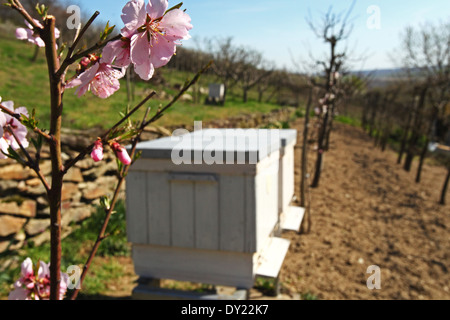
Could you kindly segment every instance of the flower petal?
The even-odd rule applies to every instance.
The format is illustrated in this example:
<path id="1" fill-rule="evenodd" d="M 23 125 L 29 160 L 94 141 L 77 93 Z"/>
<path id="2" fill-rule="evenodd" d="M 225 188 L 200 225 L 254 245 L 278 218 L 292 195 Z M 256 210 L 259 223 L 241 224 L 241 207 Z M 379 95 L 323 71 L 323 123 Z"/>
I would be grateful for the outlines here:
<path id="1" fill-rule="evenodd" d="M 147 12 L 153 20 L 154 19 L 161 18 L 164 14 L 166 11 L 168 7 L 168 1 L 166 0 L 150 0 L 150 1 L 147 5 L 147 9 L 146 7 Z"/>
<path id="2" fill-rule="evenodd" d="M 151 62 L 149 58 L 148 60 L 143 63 L 138 65 L 136 64 L 134 64 L 134 69 L 137 74 L 141 77 L 141 79 L 148 81 L 149 80 L 153 77 L 154 73 L 154 67 Z"/>
<path id="3" fill-rule="evenodd" d="M 30 37 L 32 36 L 32 31 L 29 29 L 21 28 L 17 28 L 15 34 L 16 34 L 16 38 L 20 40 L 26 40 Z"/>
<path id="4" fill-rule="evenodd" d="M 144 32 L 139 34 L 134 35 L 131 39 L 131 48 L 130 52 L 131 56 L 131 61 L 134 63 L 139 65 L 149 60 L 151 49 L 150 44 L 147 37 L 147 34 L 148 33 Z"/>
<path id="5" fill-rule="evenodd" d="M 6 102 L 2 102 L 2 105 L 11 111 L 14 111 L 14 102 L 12 101 L 4 101 Z M 6 115 L 8 120 L 9 115 L 5 114 L 5 117 Z"/>
<path id="6" fill-rule="evenodd" d="M 0 111 L 0 137 L 3 136 L 3 129 L 2 127 L 6 125 L 6 118 L 4 114 Z"/>
<path id="7" fill-rule="evenodd" d="M 11 291 L 8 297 L 8 300 L 30 300 L 29 296 L 28 295 L 29 291 L 23 288 L 16 288 L 15 290 Z"/>
<path id="8" fill-rule="evenodd" d="M 144 0 L 132 0 L 127 3 L 123 8 L 121 18 L 124 23 L 126 28 L 130 30 L 134 30 L 138 28 L 144 24 L 146 19 L 145 3 Z"/>
<path id="9" fill-rule="evenodd" d="M 21 266 L 21 272 L 23 276 L 24 277 L 28 277 L 32 275 L 33 275 L 33 265 L 32 261 L 28 256 L 23 262 Z"/>
<path id="10" fill-rule="evenodd" d="M 40 261 L 40 266 L 38 270 L 38 277 L 39 279 L 50 278 L 50 273 L 49 264 L 45 263 L 42 261 Z"/>
<path id="11" fill-rule="evenodd" d="M 167 64 L 175 53 L 176 51 L 176 46 L 175 42 L 168 40 L 163 35 L 158 38 L 158 43 L 154 45 L 150 59 L 151 63 L 153 64 L 154 68 L 159 68 Z"/>
<path id="12" fill-rule="evenodd" d="M 172 37 L 177 40 L 183 39 L 186 40 L 190 38 L 189 32 L 193 27 L 191 23 L 191 17 L 178 8 L 167 13 L 161 21 L 160 28 L 165 32 L 166 36 Z"/>

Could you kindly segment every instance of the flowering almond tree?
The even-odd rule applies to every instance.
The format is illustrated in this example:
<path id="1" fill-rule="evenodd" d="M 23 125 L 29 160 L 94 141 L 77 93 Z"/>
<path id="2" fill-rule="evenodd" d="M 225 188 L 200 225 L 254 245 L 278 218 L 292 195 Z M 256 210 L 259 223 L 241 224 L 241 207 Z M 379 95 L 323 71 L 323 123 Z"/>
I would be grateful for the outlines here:
<path id="1" fill-rule="evenodd" d="M 61 271 L 61 198 L 64 174 L 79 161 L 89 154 L 95 162 L 102 161 L 104 148 L 109 146 L 119 160 L 119 178 L 113 199 L 102 198 L 101 202 L 105 210 L 105 219 L 97 240 L 85 265 L 80 281 L 82 283 L 99 246 L 105 235 L 106 228 L 130 165 L 137 159 L 136 146 L 145 127 L 159 119 L 190 86 L 195 83 L 208 66 L 199 71 L 192 81 L 186 84 L 170 103 L 150 117 L 148 108 L 143 120 L 133 126 L 130 117 L 148 101 L 156 93 L 151 93 L 114 125 L 76 157 L 64 162 L 61 156 L 61 130 L 63 103 L 63 95 L 67 89 L 75 88 L 77 96 L 83 96 L 89 92 L 103 99 L 108 98 L 120 88 L 120 81 L 129 65 L 133 64 L 137 74 L 144 80 L 150 79 L 154 74 L 154 70 L 167 64 L 175 53 L 180 41 L 189 39 L 189 32 L 192 28 L 190 17 L 180 8 L 182 4 L 169 8 L 167 0 L 151 0 L 146 4 L 144 0 L 132 0 L 125 5 L 122 12 L 124 26 L 119 35 L 111 36 L 115 28 L 107 25 L 98 42 L 84 50 L 77 50 L 78 44 L 99 13 L 97 11 L 78 33 L 72 44 L 58 48 L 56 42 L 61 32 L 55 28 L 55 17 L 48 14 L 48 7 L 36 5 L 40 20 L 34 19 L 18 0 L 10 0 L 6 5 L 24 17 L 27 27 L 17 29 L 15 37 L 45 48 L 50 86 L 50 129 L 40 128 L 34 112 L 21 107 L 15 109 L 12 101 L 0 102 L 0 159 L 11 158 L 34 170 L 47 191 L 50 209 L 51 229 L 51 246 L 50 263 L 39 262 L 33 267 L 31 259 L 26 259 L 22 265 L 22 276 L 15 285 L 15 289 L 10 295 L 10 299 L 62 299 L 66 290 L 66 276 Z M 51 182 L 47 181 L 39 167 L 40 150 L 45 142 L 49 145 L 52 165 Z M 33 158 L 27 151 L 31 141 L 37 152 Z M 130 154 L 123 146 L 124 140 L 132 140 Z M 75 75 L 69 77 L 69 68 L 72 64 L 78 67 Z M 36 138 L 27 138 L 27 131 L 31 131 Z M 79 290 L 75 290 L 72 299 L 76 298 Z"/>

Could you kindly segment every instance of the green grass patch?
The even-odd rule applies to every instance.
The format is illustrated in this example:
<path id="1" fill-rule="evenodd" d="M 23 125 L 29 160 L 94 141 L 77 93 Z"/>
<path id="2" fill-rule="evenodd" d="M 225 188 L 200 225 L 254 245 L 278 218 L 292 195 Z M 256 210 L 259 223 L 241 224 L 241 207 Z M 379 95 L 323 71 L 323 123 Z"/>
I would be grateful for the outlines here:
<path id="1" fill-rule="evenodd" d="M 154 90 L 159 94 L 146 105 L 151 107 L 154 114 L 161 107 L 166 105 L 172 97 L 177 94 L 186 81 L 193 78 L 193 73 L 179 71 L 162 68 L 158 70 L 164 79 L 163 84 L 156 85 L 151 82 L 138 81 L 134 82 L 135 99 L 130 104 L 128 100 L 125 78 L 121 80 L 121 89 L 107 99 L 100 99 L 89 92 L 79 99 L 75 94 L 76 89 L 69 89 L 64 93 L 63 126 L 67 128 L 82 129 L 94 127 L 108 128 L 115 124 L 120 118 L 119 112 L 123 112 L 129 104 L 133 107 L 138 103 L 149 93 Z M 2 64 L 0 71 L 0 95 L 4 101 L 13 100 L 16 107 L 25 106 L 30 111 L 35 108 L 37 117 L 40 121 L 39 127 L 49 129 L 50 102 L 48 74 L 43 48 L 41 48 L 36 62 L 31 61 L 35 49 L 32 44 L 9 37 L 0 37 L 0 57 Z M 235 116 L 244 113 L 266 113 L 281 107 L 275 103 L 257 102 L 257 94 L 255 90 L 249 92 L 249 100 L 246 104 L 242 102 L 242 94 L 238 87 L 228 92 L 226 104 L 224 107 L 205 105 L 206 95 L 200 95 L 197 103 L 189 100 L 176 102 L 165 116 L 158 121 L 158 125 L 164 126 L 190 124 L 199 120 L 205 121 Z M 193 97 L 200 87 L 205 94 L 210 83 L 218 81 L 212 74 L 203 74 L 197 85 L 188 93 Z M 140 121 L 145 112 L 145 107 L 133 116 L 134 121 Z M 74 71 L 69 71 L 67 79 L 74 75 Z"/>
<path id="2" fill-rule="evenodd" d="M 360 127 L 361 125 L 361 124 L 360 120 L 348 116 L 340 115 L 339 115 L 335 117 L 335 119 L 336 121 L 342 123 L 357 127 Z"/>

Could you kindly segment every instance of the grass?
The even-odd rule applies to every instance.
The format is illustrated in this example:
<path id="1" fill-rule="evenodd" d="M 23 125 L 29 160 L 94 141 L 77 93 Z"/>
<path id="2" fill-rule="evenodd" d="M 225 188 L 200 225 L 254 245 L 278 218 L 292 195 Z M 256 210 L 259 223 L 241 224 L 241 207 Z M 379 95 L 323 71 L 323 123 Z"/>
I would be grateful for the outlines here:
<path id="1" fill-rule="evenodd" d="M 6 101 L 11 100 L 15 101 L 15 107 L 26 106 L 30 111 L 34 108 L 39 119 L 41 128 L 49 128 L 49 97 L 48 72 L 42 47 L 36 62 L 30 62 L 34 52 L 34 45 L 19 41 L 10 37 L 0 36 L 0 58 L 2 62 L 0 70 L 0 96 Z M 121 83 L 121 89 L 108 99 L 101 99 L 89 93 L 79 99 L 75 94 L 75 89 L 68 89 L 64 96 L 63 126 L 68 128 L 83 129 L 97 126 L 105 129 L 111 126 L 120 119 L 119 112 L 126 110 L 128 103 L 126 83 L 122 78 Z M 243 103 L 239 92 L 234 93 L 231 91 L 225 107 L 204 105 L 205 95 L 200 96 L 199 103 L 188 101 L 178 101 L 166 115 L 158 121 L 158 125 L 167 126 L 172 125 L 191 124 L 195 121 L 201 120 L 205 121 L 233 116 L 243 113 L 266 113 L 280 107 L 274 103 L 256 103 L 256 92 L 250 92 L 250 99 L 248 103 Z M 181 87 L 188 79 L 192 78 L 194 74 L 162 68 L 158 70 L 162 75 L 166 85 L 155 85 L 150 82 L 136 81 L 134 84 L 135 100 L 131 103 L 130 107 L 134 106 L 151 91 L 155 90 L 162 99 L 156 98 L 147 103 L 155 113 L 160 106 L 166 105 L 179 90 L 175 89 Z M 207 88 L 209 83 L 218 81 L 211 75 L 206 74 L 201 77 L 198 85 L 203 88 Z M 143 107 L 133 119 L 137 121 L 141 119 L 145 111 Z M 68 78 L 75 73 L 69 71 Z"/>
<path id="2" fill-rule="evenodd" d="M 357 127 L 361 127 L 361 121 L 358 119 L 351 117 L 342 115 L 338 115 L 334 118 L 337 122 L 346 124 Z"/>

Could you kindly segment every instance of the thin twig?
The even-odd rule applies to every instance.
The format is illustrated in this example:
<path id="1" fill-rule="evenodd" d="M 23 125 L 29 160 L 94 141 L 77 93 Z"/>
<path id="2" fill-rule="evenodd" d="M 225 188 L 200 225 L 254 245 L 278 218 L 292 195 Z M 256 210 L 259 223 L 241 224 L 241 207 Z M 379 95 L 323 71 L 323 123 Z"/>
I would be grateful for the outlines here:
<path id="1" fill-rule="evenodd" d="M 57 76 L 60 76 L 66 72 L 67 68 L 78 60 L 102 48 L 108 44 L 109 42 L 119 40 L 122 38 L 122 34 L 120 34 L 108 40 L 101 42 L 96 43 L 96 44 L 89 48 L 65 60 L 64 61 L 61 67 L 56 73 Z"/>
<path id="2" fill-rule="evenodd" d="M 144 99 L 132 110 L 124 117 L 118 122 L 110 129 L 103 134 L 101 138 L 103 142 L 107 142 L 104 140 L 106 140 L 108 136 L 113 130 L 117 128 L 143 106 L 147 101 L 153 97 L 156 93 L 154 91 L 151 93 Z M 64 167 L 63 173 L 67 173 L 70 168 L 74 166 L 77 162 L 81 160 L 90 152 L 91 152 L 95 145 L 95 143 L 93 143 L 79 153 L 77 157 L 69 161 Z"/>
<path id="3" fill-rule="evenodd" d="M 25 9 L 19 0 L 13 0 L 11 4 L 11 8 L 15 9 L 17 11 L 24 17 L 26 21 L 30 23 L 35 30 L 36 31 L 40 32 L 43 30 L 42 27 L 43 26 L 38 25 L 28 12 Z"/>
<path id="4" fill-rule="evenodd" d="M 87 274 L 91 264 L 96 254 L 101 243 L 108 236 L 105 233 L 110 219 L 115 207 L 122 185 L 124 182 L 129 169 L 131 165 L 127 165 L 129 166 L 124 166 L 122 170 L 119 174 L 119 180 L 116 187 L 111 204 L 106 213 L 105 219 L 96 241 L 84 266 L 82 274 L 79 281 L 79 288 L 80 288 Z M 134 139 L 131 152 L 131 159 L 133 159 L 135 155 L 136 147 L 144 128 L 144 124 L 148 115 L 149 109 L 148 108 L 143 118 L 140 128 L 138 136 Z M 71 296 L 71 300 L 75 300 L 77 297 L 80 289 L 76 289 Z"/>
<path id="5" fill-rule="evenodd" d="M 14 118 L 23 124 L 23 118 L 20 114 L 16 114 L 16 113 L 12 111 L 0 104 L 0 110 Z M 54 139 L 51 136 L 40 129 L 36 127 L 32 130 L 46 139 L 46 140 L 51 141 Z"/>
<path id="6" fill-rule="evenodd" d="M 56 75 L 60 75 L 65 72 L 70 65 L 77 60 L 71 62 L 72 57 L 75 50 L 80 40 L 81 40 L 85 33 L 89 28 L 100 13 L 100 12 L 96 11 L 77 35 L 72 45 L 69 47 L 67 55 Z"/>
<path id="7" fill-rule="evenodd" d="M 67 58 L 65 59 L 69 58 L 70 59 L 72 57 L 73 53 L 77 46 L 80 40 L 81 40 L 85 33 L 100 13 L 99 11 L 96 11 L 81 30 L 78 34 L 68 51 Z"/>
<path id="8" fill-rule="evenodd" d="M 37 175 L 40 180 L 44 186 L 48 195 L 49 191 L 50 193 L 50 187 L 47 181 L 43 175 L 39 168 L 39 165 L 37 161 L 34 161 L 28 152 L 23 146 L 23 145 L 15 134 L 13 130 L 8 127 L 4 128 L 13 136 L 19 146 L 21 150 L 25 155 L 28 161 L 26 164 L 29 168 L 33 169 L 33 170 Z"/>

